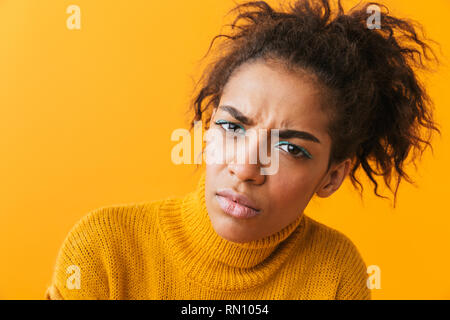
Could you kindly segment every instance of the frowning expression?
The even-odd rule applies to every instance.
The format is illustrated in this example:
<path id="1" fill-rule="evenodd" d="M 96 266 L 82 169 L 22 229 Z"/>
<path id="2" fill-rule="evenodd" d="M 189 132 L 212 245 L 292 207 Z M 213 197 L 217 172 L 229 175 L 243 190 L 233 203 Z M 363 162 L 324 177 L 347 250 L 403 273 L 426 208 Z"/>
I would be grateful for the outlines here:
<path id="1" fill-rule="evenodd" d="M 261 174 L 261 163 L 229 161 L 225 163 L 208 164 L 206 168 L 205 198 L 210 219 L 216 232 L 225 239 L 235 242 L 245 242 L 262 238 L 277 232 L 299 217 L 315 193 L 326 197 L 337 189 L 348 172 L 341 166 L 333 167 L 327 171 L 331 145 L 331 140 L 327 132 L 328 118 L 323 109 L 324 93 L 313 77 L 305 72 L 295 72 L 287 70 L 280 62 L 268 60 L 256 60 L 242 65 L 234 71 L 223 91 L 219 105 L 215 110 L 211 119 L 210 128 L 221 130 L 225 136 L 227 132 L 246 136 L 247 130 L 263 130 L 279 129 L 279 143 L 269 151 L 278 153 L 279 167 L 276 173 L 271 175 Z M 248 145 L 246 152 L 246 159 L 250 158 L 251 153 L 258 153 L 258 143 Z"/>

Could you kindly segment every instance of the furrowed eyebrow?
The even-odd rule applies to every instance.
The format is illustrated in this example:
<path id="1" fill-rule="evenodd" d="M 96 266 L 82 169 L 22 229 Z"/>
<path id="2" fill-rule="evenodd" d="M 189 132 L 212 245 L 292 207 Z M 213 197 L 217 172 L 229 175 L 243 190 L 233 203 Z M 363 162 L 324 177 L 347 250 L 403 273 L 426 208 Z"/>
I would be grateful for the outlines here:
<path id="1" fill-rule="evenodd" d="M 233 117 L 242 123 L 246 125 L 251 125 L 252 123 L 252 122 L 248 117 L 243 114 L 237 109 L 231 106 L 225 105 L 221 105 L 223 106 L 219 106 L 219 108 L 227 112 Z"/>
<path id="2" fill-rule="evenodd" d="M 308 140 L 313 142 L 320 143 L 319 139 L 313 135 L 307 132 L 288 129 L 282 129 L 284 130 L 279 130 L 279 137 L 280 139 L 299 138 L 299 139 Z"/>
<path id="3" fill-rule="evenodd" d="M 300 131 L 289 129 L 279 129 L 279 138 L 282 139 L 297 138 L 314 142 L 321 143 L 319 139 L 310 133 L 304 131 Z M 223 105 L 218 107 L 218 108 L 228 112 L 231 116 L 239 121 L 243 124 L 248 125 L 252 125 L 253 121 L 243 114 L 237 109 L 231 106 L 227 105 Z"/>

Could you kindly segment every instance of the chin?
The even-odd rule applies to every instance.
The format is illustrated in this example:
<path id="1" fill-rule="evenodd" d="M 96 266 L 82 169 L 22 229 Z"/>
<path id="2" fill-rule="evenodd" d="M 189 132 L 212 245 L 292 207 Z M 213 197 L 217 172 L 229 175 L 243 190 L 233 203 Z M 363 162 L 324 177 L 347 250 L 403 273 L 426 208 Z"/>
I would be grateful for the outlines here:
<path id="1" fill-rule="evenodd" d="M 223 223 L 218 222 L 212 224 L 215 231 L 220 237 L 228 241 L 238 243 L 243 243 L 248 242 L 253 240 L 254 239 L 248 238 L 248 233 L 246 232 L 240 232 L 239 230 L 239 226 L 234 225 L 234 222 L 228 223 L 227 222 Z"/>
<path id="2" fill-rule="evenodd" d="M 253 239 L 249 237 L 249 226 L 241 224 L 246 221 L 237 221 L 233 218 L 223 213 L 221 209 L 207 204 L 208 214 L 213 228 L 218 235 L 225 240 L 237 243 L 242 243 L 252 241 Z"/>
<path id="3" fill-rule="evenodd" d="M 238 243 L 244 243 L 250 241 L 252 240 L 250 239 L 244 239 L 241 237 L 235 235 L 229 232 L 227 232 L 221 233 L 216 231 L 216 232 L 219 236 L 228 241 Z"/>

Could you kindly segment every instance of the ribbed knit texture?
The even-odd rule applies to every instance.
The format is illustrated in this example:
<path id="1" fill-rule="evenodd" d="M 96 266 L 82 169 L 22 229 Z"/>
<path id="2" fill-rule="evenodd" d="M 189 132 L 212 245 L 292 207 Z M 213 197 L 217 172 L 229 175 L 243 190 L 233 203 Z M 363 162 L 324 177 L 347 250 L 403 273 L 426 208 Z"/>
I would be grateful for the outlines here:
<path id="1" fill-rule="evenodd" d="M 354 244 L 343 234 L 314 220 L 303 213 L 298 219 L 277 233 L 262 239 L 244 243 L 234 243 L 220 237 L 212 227 L 205 204 L 205 173 L 203 173 L 195 190 L 182 197 L 170 197 L 161 200 L 103 207 L 89 213 L 76 224 L 65 239 L 58 256 L 52 281 L 45 295 L 47 299 L 254 299 L 370 299 L 371 295 L 366 283 L 367 279 L 366 266 Z M 67 271 L 70 265 L 78 266 L 80 273 L 80 289 L 72 288 L 67 282 L 72 273 Z"/>

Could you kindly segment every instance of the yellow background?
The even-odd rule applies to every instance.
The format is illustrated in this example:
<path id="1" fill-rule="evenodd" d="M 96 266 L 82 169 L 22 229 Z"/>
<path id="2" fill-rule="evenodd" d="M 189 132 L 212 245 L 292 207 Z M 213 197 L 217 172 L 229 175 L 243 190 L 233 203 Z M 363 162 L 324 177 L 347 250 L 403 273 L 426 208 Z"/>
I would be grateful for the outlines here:
<path id="1" fill-rule="evenodd" d="M 170 159 L 171 149 L 177 143 L 170 140 L 172 130 L 187 127 L 187 119 L 184 115 L 196 77 L 200 70 L 197 63 L 205 53 L 213 36 L 220 32 L 225 13 L 234 5 L 231 0 L 124 1 L 60 0 L 0 0 L 0 290 L 0 299 L 41 299 L 49 282 L 58 250 L 68 231 L 86 213 L 101 206 L 157 199 L 171 195 L 181 195 L 194 189 L 198 176 L 193 165 L 175 166 Z M 360 250 L 367 265 L 378 265 L 381 269 L 381 289 L 373 290 L 373 299 L 450 299 L 450 265 L 449 154 L 447 125 L 450 121 L 448 58 L 441 70 L 427 79 L 427 85 L 436 105 L 436 117 L 442 126 L 442 137 L 434 140 L 435 152 L 426 154 L 417 173 L 411 172 L 419 187 L 404 184 L 400 189 L 397 209 L 392 209 L 391 202 L 374 197 L 368 184 L 363 203 L 348 181 L 331 198 L 312 201 L 306 211 L 314 218 L 343 232 L 350 237 Z M 429 36 L 441 43 L 443 55 L 449 52 L 450 40 L 448 23 L 450 0 L 393 0 L 386 2 L 393 13 L 419 20 L 424 25 Z M 66 26 L 66 7 L 76 3 L 81 9 L 81 30 L 68 30 Z"/>

